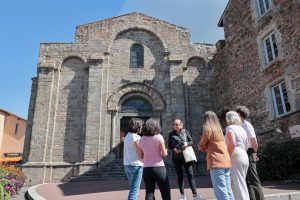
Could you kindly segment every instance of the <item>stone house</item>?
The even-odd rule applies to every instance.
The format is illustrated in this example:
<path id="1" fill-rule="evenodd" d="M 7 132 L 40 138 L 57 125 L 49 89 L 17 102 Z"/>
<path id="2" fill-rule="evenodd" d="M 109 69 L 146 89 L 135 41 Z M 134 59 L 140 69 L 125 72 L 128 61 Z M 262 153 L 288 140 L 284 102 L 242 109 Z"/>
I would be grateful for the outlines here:
<path id="1" fill-rule="evenodd" d="M 250 108 L 251 114 L 251 120 L 256 130 L 260 144 L 264 144 L 272 140 L 279 140 L 300 137 L 300 23 L 300 2 L 296 0 L 252 0 L 248 1 L 230 0 L 218 24 L 220 27 L 224 27 L 225 37 L 225 41 L 219 41 L 217 44 L 217 53 L 210 63 L 214 69 L 214 77 L 216 93 L 219 108 L 227 106 L 231 108 L 241 104 Z"/>
<path id="2" fill-rule="evenodd" d="M 194 144 L 197 145 L 201 134 L 202 115 L 207 110 L 215 109 L 214 89 L 212 85 L 212 70 L 208 63 L 216 52 L 215 45 L 191 43 L 189 30 L 139 13 L 133 13 L 83 25 L 76 27 L 75 43 L 41 43 L 40 48 L 37 71 L 37 77 L 33 78 L 28 120 L 28 127 L 26 133 L 23 170 L 28 178 L 26 183 L 31 185 L 46 182 L 68 181 L 73 177 L 80 176 L 99 167 L 104 163 L 122 159 L 122 151 L 119 146 L 121 141 L 120 131 L 126 128 L 127 121 L 132 117 L 138 117 L 144 119 L 155 117 L 161 121 L 164 136 L 166 139 L 171 129 L 173 119 L 180 118 L 195 139 Z M 122 165 L 121 161 L 113 165 Z"/>

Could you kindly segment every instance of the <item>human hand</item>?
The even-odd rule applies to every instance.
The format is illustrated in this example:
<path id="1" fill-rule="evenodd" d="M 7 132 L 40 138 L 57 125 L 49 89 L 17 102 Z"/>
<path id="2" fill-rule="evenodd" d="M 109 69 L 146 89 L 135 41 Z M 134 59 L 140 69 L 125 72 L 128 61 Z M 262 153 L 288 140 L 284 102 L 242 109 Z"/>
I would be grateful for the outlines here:
<path id="1" fill-rule="evenodd" d="M 177 153 L 180 153 L 181 151 L 176 149 L 175 147 L 173 150 L 173 151 Z"/>
<path id="2" fill-rule="evenodd" d="M 255 160 L 258 161 L 259 161 L 259 158 L 256 154 Z"/>
<path id="3" fill-rule="evenodd" d="M 187 142 L 183 142 L 183 144 L 182 148 L 185 149 L 187 146 L 188 148 L 188 143 Z"/>

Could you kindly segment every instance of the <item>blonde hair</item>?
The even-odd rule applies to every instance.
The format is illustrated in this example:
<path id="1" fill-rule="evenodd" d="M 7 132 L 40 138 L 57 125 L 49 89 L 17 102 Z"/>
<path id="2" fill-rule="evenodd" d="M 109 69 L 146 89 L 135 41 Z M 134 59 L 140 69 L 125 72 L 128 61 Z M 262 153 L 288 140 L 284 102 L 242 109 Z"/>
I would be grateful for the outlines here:
<path id="1" fill-rule="evenodd" d="M 223 141 L 224 139 L 223 132 L 219 121 L 218 118 L 215 113 L 211 111 L 206 111 L 203 117 L 204 121 L 203 126 L 203 132 L 207 134 L 207 135 L 210 140 L 219 141 Z"/>

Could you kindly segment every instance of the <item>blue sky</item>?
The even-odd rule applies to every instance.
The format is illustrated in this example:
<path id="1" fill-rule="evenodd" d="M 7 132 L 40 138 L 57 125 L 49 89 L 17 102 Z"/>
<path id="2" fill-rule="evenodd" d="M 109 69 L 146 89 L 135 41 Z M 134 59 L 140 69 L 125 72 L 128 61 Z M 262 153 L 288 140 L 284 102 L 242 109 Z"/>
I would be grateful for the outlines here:
<path id="1" fill-rule="evenodd" d="M 8 111 L 27 119 L 28 108 L 31 90 L 31 78 L 36 76 L 39 45 L 42 42 L 73 42 L 75 30 L 76 26 L 132 12 L 140 12 L 187 28 L 191 30 L 192 38 L 192 42 L 215 43 L 220 39 L 224 38 L 222 29 L 217 27 L 217 23 L 226 5 L 228 0 L 105 0 L 87 0 L 83 1 L 59 0 L 30 0 L 26 1 L 22 0 L 16 0 L 12 1 L 2 1 L 0 8 L 0 67 L 1 71 L 0 86 L 0 108 Z"/>

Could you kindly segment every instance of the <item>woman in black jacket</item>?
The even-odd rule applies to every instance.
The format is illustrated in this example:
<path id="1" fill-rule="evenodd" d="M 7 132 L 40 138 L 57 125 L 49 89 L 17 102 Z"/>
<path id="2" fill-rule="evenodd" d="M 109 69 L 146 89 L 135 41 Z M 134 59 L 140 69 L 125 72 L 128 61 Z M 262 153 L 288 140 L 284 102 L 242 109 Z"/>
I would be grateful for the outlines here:
<path id="1" fill-rule="evenodd" d="M 182 151 L 187 147 L 192 145 L 193 141 L 190 134 L 189 133 L 186 129 L 183 129 L 183 124 L 180 119 L 175 119 L 173 123 L 173 131 L 169 133 L 168 147 L 172 152 L 172 160 L 176 171 L 179 189 L 181 194 L 180 200 L 186 200 L 185 196 L 184 195 L 184 190 L 183 169 L 184 166 L 186 173 L 188 177 L 189 184 L 193 194 L 193 200 L 200 200 L 201 198 L 197 193 L 194 175 L 193 170 L 193 162 L 185 162 Z"/>

